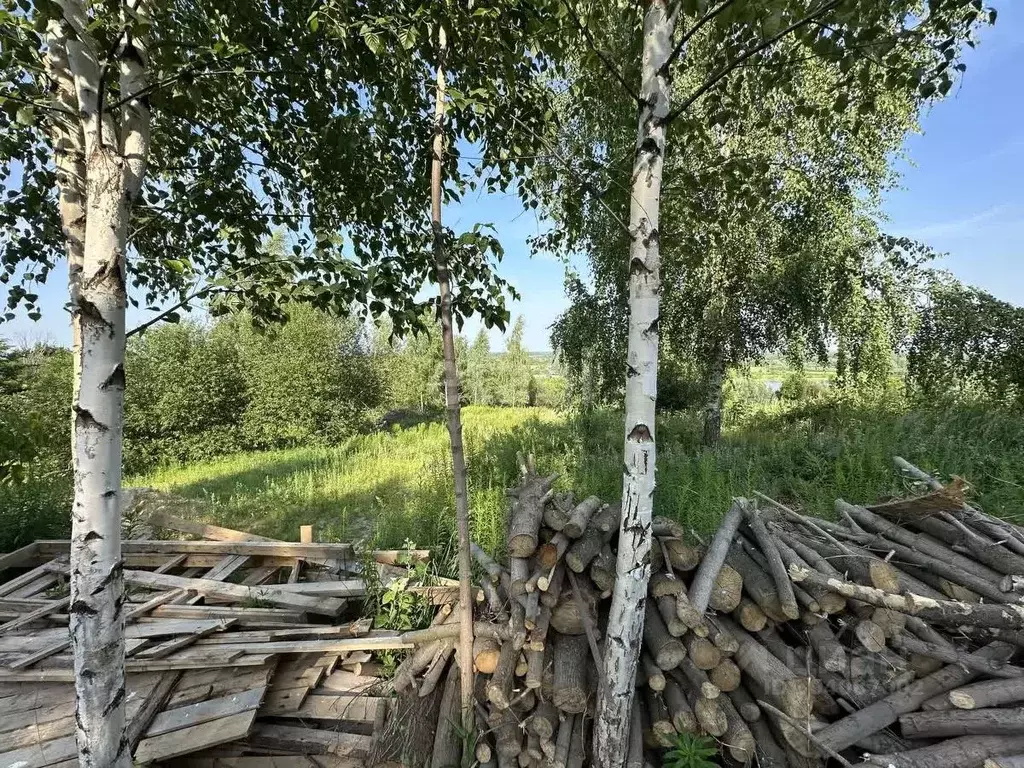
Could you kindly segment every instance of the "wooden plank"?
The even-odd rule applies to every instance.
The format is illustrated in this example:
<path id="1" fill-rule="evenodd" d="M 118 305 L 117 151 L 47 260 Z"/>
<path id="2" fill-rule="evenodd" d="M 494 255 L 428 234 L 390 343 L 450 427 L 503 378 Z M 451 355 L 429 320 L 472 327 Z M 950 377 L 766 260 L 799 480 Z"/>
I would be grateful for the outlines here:
<path id="1" fill-rule="evenodd" d="M 165 618 L 198 619 L 235 618 L 240 626 L 256 622 L 263 623 L 275 622 L 285 626 L 304 623 L 306 612 L 277 608 L 254 608 L 231 606 L 188 606 L 164 605 L 153 610 L 150 616 L 161 619 Z"/>
<path id="2" fill-rule="evenodd" d="M 354 555 L 353 545 L 346 543 L 328 543 L 320 542 L 304 544 L 297 542 L 259 541 L 191 541 L 141 539 L 122 541 L 123 554 L 160 554 L 175 555 L 183 553 L 233 555 L 266 556 L 290 558 L 332 559 Z M 70 542 L 63 540 L 46 540 L 38 542 L 42 551 L 62 554 L 70 551 Z"/>
<path id="3" fill-rule="evenodd" d="M 157 574 L 143 571 L 125 570 L 124 577 L 127 582 L 159 589 L 187 589 L 202 594 L 228 598 L 240 601 L 256 601 L 261 600 L 286 607 L 302 609 L 311 612 L 335 617 L 344 607 L 344 601 L 329 597 L 320 597 L 284 592 L 274 587 L 248 587 L 238 584 L 230 584 L 204 579 L 192 579 L 164 574 Z"/>
<path id="4" fill-rule="evenodd" d="M 254 567 L 246 574 L 241 583 L 246 586 L 255 586 L 263 584 L 272 579 L 281 566 L 274 565 Z"/>
<path id="5" fill-rule="evenodd" d="M 225 541 L 276 541 L 273 539 L 245 532 L 185 519 L 164 512 L 156 511 L 149 516 L 150 524 L 158 527 L 199 536 L 206 539 Z"/>
<path id="6" fill-rule="evenodd" d="M 288 593 L 298 593 L 310 595 L 357 598 L 366 596 L 365 583 L 361 580 L 300 582 L 275 585 L 274 588 Z"/>
<path id="7" fill-rule="evenodd" d="M 293 713 L 297 711 L 311 690 L 310 686 L 300 686 L 288 688 L 273 688 L 269 690 L 259 711 L 260 717 L 275 716 L 279 713 L 284 712 Z"/>
<path id="8" fill-rule="evenodd" d="M 162 673 L 158 681 L 146 697 L 141 707 L 133 714 L 127 717 L 125 736 L 128 746 L 129 755 L 133 752 L 141 740 L 143 733 L 166 702 L 180 679 L 183 673 L 176 671 Z"/>
<path id="9" fill-rule="evenodd" d="M 216 632 L 222 631 L 234 623 L 233 619 L 219 622 L 220 626 L 212 626 L 196 632 L 169 640 L 135 654 L 135 658 L 142 659 L 160 659 L 191 645 L 201 638 Z"/>
<path id="10" fill-rule="evenodd" d="M 266 755 L 264 756 L 222 757 L 201 757 L 191 756 L 185 761 L 171 761 L 166 764 L 172 768 L 367 768 L 362 759 L 323 755 L 314 757 L 299 755 L 286 756 L 276 755 Z M 387 764 L 378 768 L 402 768 L 397 764 Z"/>
<path id="11" fill-rule="evenodd" d="M 262 723 L 258 723 L 249 736 L 249 744 L 277 749 L 285 749 L 307 754 L 332 754 L 342 756 L 367 755 L 372 744 L 372 740 L 369 736 L 326 730 Z"/>
<path id="12" fill-rule="evenodd" d="M 24 615 L 20 618 L 6 623 L 0 626 L 0 635 L 22 627 L 32 622 L 45 617 L 62 609 L 70 605 L 70 596 L 52 602 L 47 605 L 36 609 Z"/>
<path id="13" fill-rule="evenodd" d="M 248 563 L 250 557 L 243 555 L 229 555 L 221 559 L 203 578 L 218 581 L 225 581 L 230 575 L 244 566 Z M 185 604 L 196 604 L 200 602 L 205 598 L 201 595 L 196 595 L 186 599 Z"/>
<path id="14" fill-rule="evenodd" d="M 347 671 L 334 671 L 323 680 L 317 692 L 325 691 L 343 693 L 356 693 L 363 692 L 382 682 L 379 678 L 359 676 Z"/>
<path id="15" fill-rule="evenodd" d="M 38 542 L 32 542 L 12 552 L 0 555 L 0 571 L 16 567 L 21 567 L 34 560 L 38 557 L 39 547 Z"/>
<path id="16" fill-rule="evenodd" d="M 158 713 L 145 733 L 146 739 L 180 730 L 221 718 L 257 709 L 266 691 L 266 687 L 259 687 L 237 694 L 208 700 L 188 706 L 166 710 Z"/>
<path id="17" fill-rule="evenodd" d="M 183 658 L 179 655 L 164 659 L 141 660 L 127 659 L 126 668 L 128 672 L 143 672 L 194 669 L 201 669 L 214 665 L 228 667 L 263 666 L 274 654 L 262 654 L 248 655 L 236 650 L 229 655 L 218 655 L 208 654 L 198 657 Z M 30 670 L 26 669 L 0 669 L 0 682 L 58 682 L 69 683 L 74 682 L 74 673 L 68 658 L 68 666 L 64 668 Z"/>
<path id="18" fill-rule="evenodd" d="M 21 589 L 43 577 L 52 577 L 54 565 L 66 570 L 68 566 L 67 558 L 57 557 L 0 585 L 0 596 L 12 596 Z"/>
<path id="19" fill-rule="evenodd" d="M 166 573 L 178 567 L 184 566 L 190 556 L 186 553 L 183 553 L 171 558 L 156 568 L 156 573 Z"/>
<path id="20" fill-rule="evenodd" d="M 278 710 L 268 707 L 269 700 L 260 711 L 260 715 L 272 715 L 276 717 L 339 721 L 362 723 L 373 723 L 377 716 L 378 708 L 386 705 L 386 699 L 380 697 L 322 694 L 314 694 L 305 697 L 298 708 L 292 710 L 282 709 Z"/>
<path id="21" fill-rule="evenodd" d="M 236 694 L 257 687 L 266 687 L 274 674 L 276 666 L 276 657 L 272 657 L 270 663 L 261 667 L 223 670 L 189 670 L 168 701 L 167 708 L 175 708 L 210 699 Z"/>
<path id="22" fill-rule="evenodd" d="M 252 727 L 257 710 L 253 709 L 248 711 L 206 722 L 202 724 L 142 740 L 137 747 L 134 757 L 136 762 L 149 762 L 169 759 L 246 737 Z"/>
<path id="23" fill-rule="evenodd" d="M 414 648 L 413 644 L 403 641 L 401 633 L 389 633 L 378 636 L 317 640 L 296 640 L 271 642 L 255 644 L 245 643 L 225 643 L 214 646 L 202 646 L 198 649 L 212 651 L 215 647 L 217 652 L 237 651 L 242 652 L 256 652 L 262 654 L 287 653 L 347 653 L 353 651 L 368 650 L 373 651 L 378 650 L 405 649 Z"/>
<path id="24" fill-rule="evenodd" d="M 76 758 L 77 754 L 76 736 L 72 735 L 13 750 L 0 753 L 0 766 L 17 766 L 17 768 L 40 768 Z"/>

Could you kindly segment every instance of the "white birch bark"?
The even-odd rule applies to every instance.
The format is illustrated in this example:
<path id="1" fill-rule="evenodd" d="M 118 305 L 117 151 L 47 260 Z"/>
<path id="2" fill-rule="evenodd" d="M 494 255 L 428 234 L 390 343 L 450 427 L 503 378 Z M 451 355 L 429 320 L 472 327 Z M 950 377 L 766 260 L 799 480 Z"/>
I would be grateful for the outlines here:
<path id="1" fill-rule="evenodd" d="M 675 17 L 669 13 L 667 0 L 650 0 L 645 13 L 639 127 L 633 170 L 630 212 L 629 295 L 630 310 L 627 359 L 623 497 L 615 583 L 608 625 L 604 661 L 606 678 L 599 694 L 595 726 L 595 765 L 601 768 L 618 768 L 625 763 L 636 669 L 640 649 L 650 570 L 651 524 L 655 478 L 655 409 L 657 386 L 659 301 L 659 211 L 666 136 L 665 119 L 669 112 L 670 82 L 666 64 L 671 52 Z"/>
<path id="2" fill-rule="evenodd" d="M 716 445 L 721 438 L 721 430 L 723 399 L 723 391 L 725 375 L 725 358 L 724 353 L 719 347 L 713 354 L 710 364 L 707 398 L 705 406 L 705 416 L 702 442 L 704 446 L 709 447 Z"/>
<path id="3" fill-rule="evenodd" d="M 447 421 L 453 464 L 454 491 L 459 543 L 459 591 L 461 607 L 459 645 L 460 687 L 463 730 L 468 734 L 475 728 L 473 654 L 473 603 L 471 591 L 471 568 L 469 504 L 461 421 L 460 390 L 452 323 L 452 301 L 449 270 L 444 246 L 442 224 L 442 170 L 444 149 L 445 83 L 446 35 L 443 25 L 438 32 L 438 62 L 436 77 L 433 153 L 431 172 L 431 194 L 434 255 L 439 287 Z"/>
<path id="4" fill-rule="evenodd" d="M 127 238 L 129 207 L 141 186 L 149 140 L 149 111 L 143 99 L 130 100 L 125 107 L 119 136 L 117 116 L 102 108 L 100 82 L 101 72 L 96 45 L 87 31 L 87 17 L 83 0 L 60 0 L 63 22 L 53 28 L 55 46 L 49 55 L 57 84 L 64 82 L 58 71 L 63 50 L 74 85 L 80 134 L 70 129 L 71 141 L 80 136 L 84 199 L 84 237 L 80 251 L 69 234 L 70 286 L 73 336 L 75 341 L 75 386 L 73 402 L 73 453 L 75 484 L 72 518 L 70 630 L 74 660 L 76 696 L 76 733 L 80 766 L 130 766 L 131 760 L 125 737 L 124 688 L 123 584 L 120 538 L 120 502 L 123 418 Z M 126 97 L 144 87 L 145 50 L 128 36 L 121 54 L 121 86 Z M 65 190 L 61 187 L 62 217 L 65 209 Z M 75 211 L 68 198 L 68 216 Z"/>

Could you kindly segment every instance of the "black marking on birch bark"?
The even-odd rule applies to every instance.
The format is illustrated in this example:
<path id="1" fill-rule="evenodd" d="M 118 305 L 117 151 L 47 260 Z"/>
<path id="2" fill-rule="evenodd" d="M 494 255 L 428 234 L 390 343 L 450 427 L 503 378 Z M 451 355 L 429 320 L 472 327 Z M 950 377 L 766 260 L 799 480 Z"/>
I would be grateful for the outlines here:
<path id="1" fill-rule="evenodd" d="M 83 538 L 83 542 L 87 543 L 92 541 L 98 539 L 102 540 L 104 537 L 95 530 L 89 530 Z"/>
<path id="2" fill-rule="evenodd" d="M 91 593 L 93 596 L 99 593 L 121 576 L 123 569 L 123 562 L 119 561 L 113 565 L 108 573 L 99 584 Z"/>
<path id="3" fill-rule="evenodd" d="M 83 680 L 87 682 L 91 682 L 95 677 L 95 673 L 91 669 L 87 668 L 83 668 L 79 674 L 79 677 Z"/>
<path id="4" fill-rule="evenodd" d="M 125 389 L 125 376 L 123 364 L 117 364 L 114 369 L 101 385 L 101 389 L 108 389 L 112 388 Z"/>
<path id="5" fill-rule="evenodd" d="M 108 328 L 112 334 L 113 326 L 103 316 L 98 307 L 86 298 L 79 296 L 75 312 L 84 319 L 100 324 Z"/>
<path id="6" fill-rule="evenodd" d="M 653 228 L 646 236 L 643 241 L 643 245 L 649 249 L 652 245 L 660 245 L 660 237 L 658 228 Z"/>
<path id="7" fill-rule="evenodd" d="M 122 591 L 120 595 L 115 602 L 115 609 L 113 615 L 113 619 L 116 620 L 120 617 L 124 604 L 126 603 L 127 597 L 123 591 Z"/>
<path id="8" fill-rule="evenodd" d="M 640 375 L 640 371 L 631 365 L 627 363 L 627 373 L 626 371 L 627 378 L 631 378 Z"/>
<path id="9" fill-rule="evenodd" d="M 105 707 L 103 711 L 103 717 L 107 716 L 118 707 L 125 697 L 125 688 L 123 682 L 116 694 Z"/>
<path id="10" fill-rule="evenodd" d="M 79 614 L 91 616 L 96 616 L 99 612 L 87 602 L 83 600 L 74 600 L 71 604 L 68 610 L 68 614 Z"/>
<path id="11" fill-rule="evenodd" d="M 119 743 L 117 754 L 118 757 L 123 754 L 128 748 L 128 743 L 126 735 L 122 733 L 122 737 Z"/>
<path id="12" fill-rule="evenodd" d="M 102 498 L 107 499 L 111 498 L 116 497 L 118 492 L 112 489 L 104 492 L 101 496 Z"/>
<path id="13" fill-rule="evenodd" d="M 627 439 L 633 442 L 649 442 L 652 440 L 652 436 L 648 426 L 642 423 L 639 423 L 632 429 L 627 437 Z"/>
<path id="14" fill-rule="evenodd" d="M 73 405 L 73 410 L 76 415 L 76 419 L 80 422 L 80 426 L 84 428 L 95 428 L 103 432 L 107 431 L 108 427 L 104 424 L 96 420 L 88 409 L 83 408 L 77 405 Z"/>
<path id="15" fill-rule="evenodd" d="M 652 270 L 647 266 L 644 260 L 638 257 L 631 258 L 629 272 L 631 276 L 640 275 L 646 275 L 651 274 Z M 644 238 L 645 244 L 649 236 Z"/>
<path id="16" fill-rule="evenodd" d="M 646 336 L 657 336 L 659 332 L 660 317 L 653 320 L 649 325 L 642 333 Z"/>

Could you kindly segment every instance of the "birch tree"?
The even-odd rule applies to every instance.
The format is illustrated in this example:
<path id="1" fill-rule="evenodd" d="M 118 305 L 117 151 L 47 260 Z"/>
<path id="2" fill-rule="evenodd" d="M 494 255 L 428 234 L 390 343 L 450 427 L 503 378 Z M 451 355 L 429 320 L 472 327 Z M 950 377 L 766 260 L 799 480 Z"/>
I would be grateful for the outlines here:
<path id="1" fill-rule="evenodd" d="M 695 105 L 707 105 L 716 116 L 742 111 L 752 97 L 790 88 L 788 67 L 793 64 L 794 46 L 803 46 L 855 78 L 873 62 L 871 55 L 895 56 L 893 81 L 931 93 L 948 91 L 952 81 L 948 68 L 983 13 L 981 3 L 932 2 L 923 16 L 915 2 L 872 4 L 825 0 L 810 3 L 784 0 L 753 5 L 724 0 L 718 3 L 647 1 L 638 54 L 640 90 L 637 94 L 591 30 L 602 29 L 601 19 L 620 10 L 611 2 L 582 17 L 567 5 L 591 49 L 579 58 L 598 76 L 578 89 L 600 103 L 609 74 L 639 106 L 640 116 L 629 185 L 612 181 L 628 191 L 628 224 L 609 210 L 628 240 L 628 259 L 619 278 L 626 287 L 629 315 L 626 351 L 624 478 L 616 579 L 606 639 L 604 665 L 608 678 L 599 693 L 594 749 L 597 766 L 618 766 L 625 763 L 629 718 L 648 582 L 655 465 L 655 409 L 657 393 L 661 232 L 659 221 L 667 127 L 678 125 L 684 153 L 692 136 L 707 128 L 692 112 Z M 600 194 L 617 161 L 605 142 L 578 157 L 564 160 L 557 176 L 577 178 L 559 189 L 564 196 L 567 186 L 592 196 L 584 206 L 574 202 L 568 207 L 574 220 L 585 220 L 587 210 L 609 206 Z M 711 70 L 688 79 L 693 54 L 710 50 Z M 548 238 L 549 245 L 573 240 L 571 226 Z M 669 83 L 673 68 L 681 73 L 685 91 L 676 94 Z M 756 196 L 756 190 L 736 179 L 737 199 Z M 685 191 L 697 202 L 702 190 L 695 184 Z M 910 47 L 914 67 L 901 68 Z M 768 122 L 785 122 L 785 114 L 769 115 Z M 674 39 L 677 22 L 684 31 Z M 815 107 L 801 104 L 814 115 Z"/>

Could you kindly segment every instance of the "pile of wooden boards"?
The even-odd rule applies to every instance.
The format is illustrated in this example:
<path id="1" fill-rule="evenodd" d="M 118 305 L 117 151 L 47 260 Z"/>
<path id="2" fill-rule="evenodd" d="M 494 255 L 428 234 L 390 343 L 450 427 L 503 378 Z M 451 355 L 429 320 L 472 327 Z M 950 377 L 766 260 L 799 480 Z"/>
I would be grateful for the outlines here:
<path id="1" fill-rule="evenodd" d="M 629 740 L 629 768 L 658 764 L 683 733 L 716 739 L 723 763 L 769 766 L 879 765 L 900 768 L 965 768 L 1024 765 L 1024 667 L 1013 665 L 1024 646 L 1024 528 L 991 517 L 966 504 L 958 482 L 946 488 L 899 458 L 899 469 L 926 487 L 921 495 L 868 508 L 837 501 L 834 520 L 814 519 L 762 496 L 763 504 L 736 498 L 714 537 L 706 542 L 673 522 L 655 517 L 651 577 Z M 475 547 L 488 607 L 475 620 L 478 734 L 474 757 L 484 766 L 577 768 L 591 764 L 591 727 L 598 687 L 602 684 L 603 635 L 614 585 L 618 505 L 552 491 L 555 477 L 541 478 L 527 462 L 522 484 L 511 492 L 507 567 Z M 457 611 L 441 610 L 433 627 L 403 636 L 417 648 L 399 668 L 394 687 L 428 693 L 445 681 L 432 765 L 458 764 L 458 660 L 450 664 L 458 630 Z"/>
<path id="2" fill-rule="evenodd" d="M 202 540 L 127 539 L 123 543 L 126 589 L 126 711 L 129 743 L 136 763 L 247 767 L 334 766 L 349 768 L 365 765 L 386 714 L 388 687 L 370 656 L 375 651 L 410 647 L 397 633 L 371 630 L 371 620 L 357 618 L 365 591 L 365 568 L 373 568 L 381 581 L 409 576 L 404 564 L 429 556 L 423 551 L 354 553 L 352 545 L 313 543 L 312 531 L 303 526 L 298 544 L 156 514 L 149 527 L 202 536 Z M 9 579 L 0 586 L 0 767 L 77 766 L 74 730 L 75 697 L 68 625 L 67 577 L 69 541 L 39 541 L 0 558 L 0 568 Z M 452 587 L 424 588 L 425 596 L 443 602 L 451 599 Z"/>

